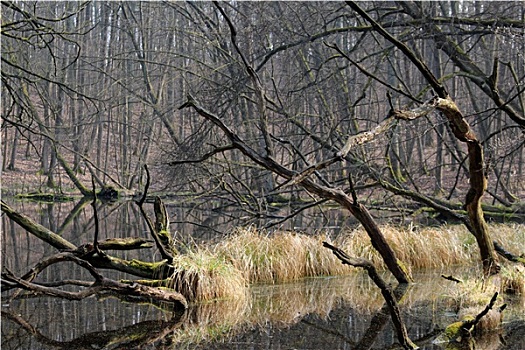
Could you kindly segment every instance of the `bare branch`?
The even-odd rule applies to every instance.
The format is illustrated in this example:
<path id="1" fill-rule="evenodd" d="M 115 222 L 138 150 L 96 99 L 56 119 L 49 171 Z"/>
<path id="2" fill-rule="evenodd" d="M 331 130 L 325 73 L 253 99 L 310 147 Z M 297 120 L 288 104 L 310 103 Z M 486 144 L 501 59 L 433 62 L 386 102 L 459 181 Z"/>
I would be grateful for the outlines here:
<path id="1" fill-rule="evenodd" d="M 173 166 L 184 164 L 190 164 L 201 163 L 217 154 L 227 151 L 235 149 L 236 148 L 232 145 L 225 145 L 227 146 L 218 147 L 209 152 L 206 153 L 199 158 L 198 159 L 180 160 L 172 161 L 165 164 Z"/>
<path id="2" fill-rule="evenodd" d="M 147 197 L 147 192 L 149 188 L 150 184 L 150 174 L 147 166 L 145 163 L 144 167 L 146 172 L 146 183 L 145 187 L 144 192 L 140 200 L 136 202 L 144 219 L 146 222 L 150 232 L 163 259 L 167 260 L 168 263 L 171 264 L 174 258 L 168 251 L 162 242 L 162 241 L 151 220 L 145 211 L 143 205 Z"/>

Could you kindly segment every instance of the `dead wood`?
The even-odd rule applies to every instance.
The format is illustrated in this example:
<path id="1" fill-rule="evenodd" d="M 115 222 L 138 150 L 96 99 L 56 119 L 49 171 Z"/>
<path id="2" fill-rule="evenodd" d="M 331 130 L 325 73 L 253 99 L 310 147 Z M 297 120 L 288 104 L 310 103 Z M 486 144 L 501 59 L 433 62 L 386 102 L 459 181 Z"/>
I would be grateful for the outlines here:
<path id="1" fill-rule="evenodd" d="M 131 250 L 147 248 L 152 248 L 152 240 L 141 238 L 127 237 L 129 238 L 113 238 L 107 239 L 98 243 L 100 250 Z"/>
<path id="2" fill-rule="evenodd" d="M 61 250 L 73 250 L 77 247 L 71 243 L 60 236 L 41 225 L 35 222 L 28 217 L 22 214 L 17 212 L 7 205 L 5 202 L 1 201 L 1 210 L 6 213 L 8 217 L 18 224 L 27 231 L 31 233 L 40 239 L 54 247 Z"/>
<path id="3" fill-rule="evenodd" d="M 164 260 L 157 262 L 149 262 L 137 260 L 127 260 L 112 256 L 106 253 L 102 256 L 90 253 L 93 248 L 92 244 L 86 244 L 78 247 L 24 215 L 17 212 L 2 201 L 1 206 L 2 211 L 8 215 L 11 219 L 27 231 L 43 241 L 64 252 L 74 252 L 78 257 L 82 257 L 95 267 L 100 268 L 112 269 L 127 273 L 144 278 L 163 278 L 170 275 L 174 269 Z M 145 243 L 137 243 L 142 240 L 137 238 L 137 241 L 131 242 L 127 248 L 125 243 L 122 247 L 131 249 L 131 245 L 139 244 L 142 246 L 149 241 L 144 240 Z M 100 242 L 99 247 L 104 246 L 104 242 Z M 116 247 L 111 242 L 109 246 Z"/>
<path id="4" fill-rule="evenodd" d="M 520 263 L 525 266 L 525 256 L 519 256 L 515 255 L 504 248 L 501 244 L 496 241 L 493 242 L 496 251 L 497 253 L 508 260 L 513 262 Z"/>
<path id="5" fill-rule="evenodd" d="M 441 277 L 448 280 L 458 283 L 462 283 L 463 281 L 451 275 L 446 275 L 442 274 Z"/>
<path id="6" fill-rule="evenodd" d="M 165 338 L 168 335 L 183 326 L 186 320 L 186 312 L 182 312 L 175 310 L 171 319 L 166 321 L 162 320 L 151 320 L 139 322 L 135 324 L 126 326 L 113 330 L 107 330 L 87 333 L 73 339 L 67 341 L 55 340 L 45 335 L 25 319 L 19 315 L 8 311 L 2 310 L 1 314 L 4 319 L 17 324 L 40 343 L 55 349 L 62 349 L 66 350 L 75 349 L 105 349 L 109 348 L 116 349 L 137 349 Z"/>
<path id="7" fill-rule="evenodd" d="M 372 280 L 380 289 L 384 299 L 388 306 L 397 335 L 397 337 L 404 349 L 417 349 L 418 347 L 409 339 L 404 323 L 401 318 L 400 311 L 395 297 L 389 285 L 380 277 L 371 261 L 363 258 L 354 258 L 349 256 L 342 250 L 326 242 L 323 242 L 323 246 L 331 250 L 338 259 L 343 263 L 351 266 L 364 268 Z"/>
<path id="8" fill-rule="evenodd" d="M 480 322 L 489 312 L 493 308 L 499 294 L 496 292 L 491 299 L 488 305 L 479 313 L 475 316 L 467 316 L 463 318 L 463 320 L 456 322 L 447 326 L 444 332 L 444 336 L 447 341 L 456 342 L 464 342 L 472 337 L 474 333 L 480 334 L 488 331 L 492 331 L 495 329 L 486 329 L 480 330 L 476 328 Z M 492 324 L 492 327 L 499 327 L 501 323 L 501 312 L 506 308 L 506 304 L 504 304 L 498 308 L 497 313 L 498 321 Z"/>
<path id="9" fill-rule="evenodd" d="M 72 253 L 59 253 L 48 259 L 33 269 L 21 278 L 16 276 L 8 270 L 2 273 L 2 285 L 6 280 L 10 288 L 17 287 L 33 293 L 68 299 L 69 300 L 81 300 L 90 296 L 104 292 L 109 292 L 134 298 L 134 299 L 144 301 L 153 300 L 172 303 L 178 308 L 187 308 L 188 305 L 186 299 L 179 293 L 175 291 L 170 291 L 137 284 L 127 284 L 110 279 L 103 276 L 88 262 L 79 258 Z M 53 264 L 66 261 L 72 262 L 85 269 L 92 275 L 95 280 L 90 286 L 78 292 L 72 292 L 51 286 L 47 286 L 32 282 L 36 277 L 44 268 Z"/>
<path id="10" fill-rule="evenodd" d="M 169 246 L 168 248 L 164 243 L 154 225 L 149 217 L 145 211 L 143 206 L 145 201 L 150 184 L 150 174 L 147 165 L 143 165 L 146 173 L 146 182 L 143 195 L 140 200 L 136 202 L 144 219 L 146 222 L 150 232 L 163 259 L 165 259 L 170 265 L 173 261 L 173 256 L 170 252 Z M 166 226 L 168 223 L 166 214 L 165 222 L 161 223 Z M 159 215 L 163 214 L 155 212 Z M 157 217 L 157 222 L 159 219 Z"/>

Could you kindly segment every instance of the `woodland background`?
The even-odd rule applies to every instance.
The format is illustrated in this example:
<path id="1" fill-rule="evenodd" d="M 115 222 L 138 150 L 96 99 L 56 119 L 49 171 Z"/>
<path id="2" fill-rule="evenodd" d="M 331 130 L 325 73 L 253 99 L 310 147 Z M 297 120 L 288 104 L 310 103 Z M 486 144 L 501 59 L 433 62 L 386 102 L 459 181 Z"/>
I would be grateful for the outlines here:
<path id="1" fill-rule="evenodd" d="M 92 176 L 98 187 L 110 187 L 126 194 L 141 194 L 145 183 L 144 164 L 150 166 L 153 192 L 177 197 L 179 203 L 219 210 L 234 208 L 244 211 L 239 217 L 272 219 L 269 226 L 280 224 L 289 216 L 309 208 L 321 209 L 326 201 L 279 177 L 232 148 L 221 130 L 189 109 L 178 109 L 190 96 L 216 115 L 252 148 L 262 152 L 267 142 L 274 144 L 273 159 L 297 173 L 332 156 L 343 147 L 348 137 L 371 130 L 384 120 L 391 108 L 414 108 L 433 96 L 428 83 L 406 57 L 343 2 L 220 2 L 221 11 L 212 2 L 41 2 L 2 2 L 2 194 L 7 195 L 38 192 L 68 195 L 90 189 Z M 412 49 L 443 83 L 482 143 L 488 180 L 485 213 L 490 220 L 516 219 L 521 222 L 524 214 L 525 72 L 525 8 L 522 2 L 444 1 L 436 2 L 374 2 L 358 3 L 389 32 Z M 434 202 L 459 212 L 468 189 L 468 159 L 466 147 L 455 138 L 446 119 L 437 112 L 411 122 L 400 121 L 372 141 L 353 148 L 345 159 L 317 172 L 318 182 L 347 188 L 349 175 L 361 201 L 372 209 L 380 209 L 383 217 L 424 213 Z M 264 92 L 264 111 L 259 107 L 257 90 L 246 67 L 254 69 Z M 271 214 L 280 206 L 292 208 L 286 215 Z M 223 14 L 229 17 L 236 32 L 232 34 Z M 267 128 L 270 140 L 265 140 L 260 128 Z M 266 115 L 266 126 L 260 123 L 261 114 Z"/>

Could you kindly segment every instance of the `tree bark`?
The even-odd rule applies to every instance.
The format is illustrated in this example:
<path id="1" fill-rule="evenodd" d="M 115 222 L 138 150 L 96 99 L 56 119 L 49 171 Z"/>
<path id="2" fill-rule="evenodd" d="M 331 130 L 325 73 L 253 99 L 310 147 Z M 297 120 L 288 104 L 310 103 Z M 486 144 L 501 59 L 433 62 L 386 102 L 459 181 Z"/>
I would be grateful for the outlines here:
<path id="1" fill-rule="evenodd" d="M 430 70 L 426 64 L 404 43 L 394 37 L 375 21 L 362 9 L 355 2 L 347 1 L 348 5 L 371 24 L 375 31 L 392 43 L 410 59 L 433 89 L 437 96 L 431 103 L 426 103 L 427 107 L 433 106 L 442 112 L 447 119 L 454 135 L 457 139 L 467 144 L 469 159 L 470 188 L 466 196 L 465 207 L 468 213 L 470 223 L 469 228 L 475 237 L 480 251 L 484 274 L 488 276 L 497 273 L 500 269 L 486 222 L 481 207 L 481 199 L 487 187 L 487 180 L 484 167 L 483 150 L 480 143 L 475 134 L 455 103 L 449 95 L 445 87 Z M 399 111 L 391 111 L 402 119 L 410 119 L 403 117 Z M 407 4 L 406 8 L 411 11 L 415 10 Z"/>
<path id="2" fill-rule="evenodd" d="M 448 120 L 452 130 L 457 139 L 467 144 L 469 159 L 469 169 L 470 187 L 467 193 L 465 201 L 465 207 L 467 211 L 471 227 L 471 231 L 475 237 L 480 251 L 484 274 L 489 275 L 496 274 L 500 269 L 494 249 L 488 226 L 485 220 L 481 206 L 481 200 L 483 195 L 487 188 L 487 177 L 484 167 L 484 159 L 483 150 L 481 144 L 460 111 L 456 104 L 448 96 L 446 99 L 440 98 L 436 99 L 436 106 Z"/>

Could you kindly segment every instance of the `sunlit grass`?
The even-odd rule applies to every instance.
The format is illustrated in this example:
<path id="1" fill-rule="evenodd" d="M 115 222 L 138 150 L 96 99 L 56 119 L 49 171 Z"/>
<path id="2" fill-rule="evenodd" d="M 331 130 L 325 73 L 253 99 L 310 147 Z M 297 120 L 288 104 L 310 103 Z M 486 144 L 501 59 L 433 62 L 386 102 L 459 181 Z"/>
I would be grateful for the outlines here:
<path id="1" fill-rule="evenodd" d="M 250 283 L 267 283 L 293 281 L 305 277 L 348 274 L 356 270 L 340 263 L 329 250 L 322 247 L 322 241 L 327 240 L 344 250 L 350 256 L 370 259 L 379 269 L 385 269 L 384 263 L 378 252 L 374 249 L 366 232 L 361 228 L 344 232 L 334 239 L 324 234 L 308 235 L 291 232 L 267 232 L 250 227 L 237 229 L 234 233 L 212 248 L 214 251 L 241 271 Z M 478 264 L 479 259 L 478 249 L 474 236 L 463 226 L 419 227 L 403 227 L 387 225 L 381 227 L 382 232 L 399 259 L 411 270 L 446 268 L 454 266 L 466 266 Z M 524 239 L 518 232 L 525 232 L 525 228 L 520 226 L 502 225 L 492 225 L 491 229 L 498 240 L 505 242 L 505 246 L 523 246 Z"/>
<path id="2" fill-rule="evenodd" d="M 284 231 L 269 232 L 249 227 L 237 229 L 218 243 L 191 249 L 187 253 L 176 256 L 173 264 L 180 271 L 174 274 L 169 286 L 178 290 L 192 302 L 221 299 L 244 298 L 247 283 L 280 283 L 299 280 L 307 277 L 348 275 L 360 270 L 342 264 L 330 251 L 322 246 L 322 241 L 330 241 L 351 256 L 369 259 L 380 269 L 385 269 L 384 263 L 377 251 L 373 248 L 366 232 L 361 228 L 346 231 L 333 238 L 321 232 L 313 235 Z M 456 266 L 479 266 L 479 253 L 474 237 L 462 226 L 420 227 L 403 227 L 387 225 L 381 227 L 382 232 L 399 259 L 413 272 L 427 269 L 447 271 Z M 524 273 L 521 267 L 505 263 L 502 270 L 500 292 L 524 293 Z M 491 230 L 504 245 L 510 247 L 523 247 L 525 227 L 517 225 L 491 225 Z M 465 284 L 465 294 L 474 299 L 473 286 Z M 457 290 L 454 299 L 461 300 L 461 290 Z"/>
<path id="3" fill-rule="evenodd" d="M 471 234 L 461 227 L 457 226 L 427 227 L 402 227 L 387 225 L 381 227 L 383 234 L 398 258 L 412 270 L 419 269 L 433 269 L 451 266 L 468 265 L 476 261 L 476 246 L 475 241 Z M 369 237 L 363 229 L 358 229 L 348 238 L 344 238 L 341 248 L 353 251 L 355 256 L 367 258 L 380 268 L 385 268 L 384 262 L 377 251 L 372 247 Z"/>
<path id="4" fill-rule="evenodd" d="M 503 267 L 500 273 L 501 283 L 501 292 L 509 294 L 517 294 L 525 296 L 525 268 L 521 265 L 516 264 L 512 265 L 507 264 L 507 265 Z"/>
<path id="5" fill-rule="evenodd" d="M 173 264 L 180 271 L 175 273 L 170 280 L 170 287 L 174 288 L 184 295 L 190 302 L 223 299 L 244 299 L 246 295 L 247 282 L 240 271 L 222 257 L 205 248 L 197 248 L 199 249 L 189 251 L 185 254 L 175 256 Z"/>
<path id="6" fill-rule="evenodd" d="M 341 275 L 350 272 L 333 256 L 332 252 L 322 246 L 322 241 L 327 238 L 322 235 L 308 236 L 303 234 L 287 232 L 278 232 L 269 234 L 251 227 L 238 230 L 214 247 L 214 251 L 226 260 L 231 262 L 236 268 L 244 273 L 244 277 L 252 283 L 268 283 L 293 281 L 306 277 L 326 275 Z"/>
<path id="7" fill-rule="evenodd" d="M 349 306 L 363 314 L 375 314 L 385 303 L 380 291 L 362 270 L 344 265 L 327 249 L 322 247 L 322 241 L 330 241 L 352 256 L 370 259 L 380 268 L 384 268 L 381 258 L 371 245 L 369 237 L 362 228 L 342 232 L 335 238 L 321 232 L 311 235 L 283 231 L 267 232 L 250 227 L 237 229 L 218 243 L 193 248 L 182 255 L 178 255 L 173 263 L 179 270 L 171 279 L 171 286 L 185 295 L 192 305 L 185 316 L 184 326 L 173 332 L 173 342 L 178 344 L 178 348 L 190 348 L 194 344 L 210 341 L 225 341 L 230 337 L 254 326 L 269 324 L 292 325 L 308 314 L 314 314 L 327 319 L 331 311 L 343 305 Z M 496 307 L 507 301 L 506 293 L 521 294 L 525 301 L 524 284 L 524 268 L 509 262 L 503 262 L 500 275 L 483 280 L 475 238 L 462 226 L 446 226 L 431 228 L 401 227 L 387 225 L 380 228 L 398 257 L 417 275 L 415 283 L 409 285 L 406 294 L 398 301 L 403 310 L 414 308 L 432 308 L 434 321 L 444 327 L 450 322 L 450 311 L 456 313 L 459 318 L 464 313 L 476 314 L 486 306 L 495 292 L 501 292 Z M 495 225 L 490 228 L 497 231 L 497 238 L 507 247 L 523 247 L 523 226 L 510 227 Z M 486 317 L 487 329 L 497 327 L 502 318 L 495 312 L 493 317 Z M 453 275 L 464 282 L 458 283 L 440 278 L 441 273 Z M 505 310 L 504 317 L 519 317 L 513 314 L 523 309 L 510 307 Z M 396 283 L 391 274 L 384 269 L 381 273 L 388 282 Z M 317 276 L 342 276 L 335 278 L 312 278 Z M 521 298 L 513 298 L 514 302 L 519 302 Z"/>

